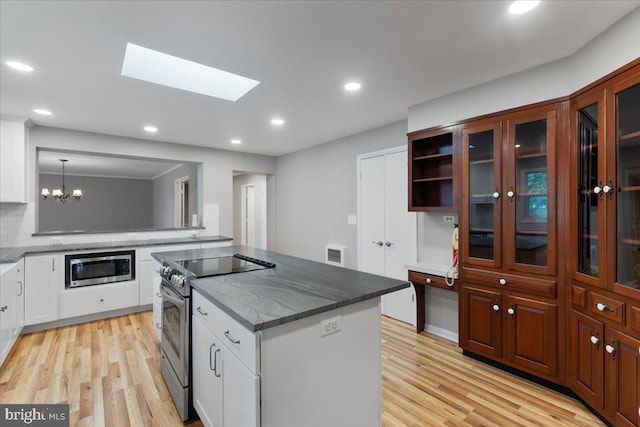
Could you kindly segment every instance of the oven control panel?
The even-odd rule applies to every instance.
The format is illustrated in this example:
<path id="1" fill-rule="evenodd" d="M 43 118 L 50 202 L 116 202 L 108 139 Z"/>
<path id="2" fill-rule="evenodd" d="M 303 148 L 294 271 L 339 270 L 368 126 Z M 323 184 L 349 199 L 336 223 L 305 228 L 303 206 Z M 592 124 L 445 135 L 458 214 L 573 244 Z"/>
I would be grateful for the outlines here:
<path id="1" fill-rule="evenodd" d="M 184 287 L 187 282 L 187 277 L 180 272 L 176 269 L 172 267 L 164 264 L 160 270 L 160 274 L 163 278 L 168 281 L 173 285 L 180 288 Z"/>

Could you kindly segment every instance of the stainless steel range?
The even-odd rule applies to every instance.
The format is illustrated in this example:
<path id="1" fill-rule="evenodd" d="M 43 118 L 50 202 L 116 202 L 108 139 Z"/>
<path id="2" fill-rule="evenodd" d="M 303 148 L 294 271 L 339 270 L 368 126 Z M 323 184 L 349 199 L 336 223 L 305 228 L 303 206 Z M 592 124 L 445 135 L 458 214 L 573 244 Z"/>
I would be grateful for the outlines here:
<path id="1" fill-rule="evenodd" d="M 238 254 L 231 256 L 173 261 L 165 261 L 160 272 L 162 277 L 161 292 L 163 300 L 162 309 L 161 360 L 161 373 L 181 418 L 186 422 L 194 413 L 192 405 L 190 357 L 191 349 L 191 307 L 190 303 L 191 281 L 204 277 L 238 273 L 275 267 L 275 264 Z"/>

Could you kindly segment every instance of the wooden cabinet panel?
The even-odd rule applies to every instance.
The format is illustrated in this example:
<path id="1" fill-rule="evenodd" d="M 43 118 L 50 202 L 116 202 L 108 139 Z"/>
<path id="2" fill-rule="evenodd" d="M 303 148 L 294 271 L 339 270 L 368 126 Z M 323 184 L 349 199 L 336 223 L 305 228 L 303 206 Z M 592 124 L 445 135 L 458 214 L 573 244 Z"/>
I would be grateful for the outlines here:
<path id="1" fill-rule="evenodd" d="M 629 326 L 633 329 L 639 332 L 640 332 L 640 307 L 631 306 L 630 309 L 631 313 L 630 318 L 631 316 L 630 324 Z"/>
<path id="2" fill-rule="evenodd" d="M 552 298 L 556 297 L 557 289 L 557 281 L 540 278 L 535 278 L 505 273 L 503 272 L 488 271 L 472 268 L 465 268 L 464 273 L 465 280 L 469 280 L 486 285 L 497 287 L 506 291 L 519 292 Z"/>
<path id="3" fill-rule="evenodd" d="M 554 377 L 557 373 L 558 358 L 557 326 L 557 305 L 518 297 L 508 297 L 506 310 L 508 318 L 507 325 L 507 356 L 508 360 L 531 371 Z"/>
<path id="4" fill-rule="evenodd" d="M 572 311 L 571 328 L 571 359 L 568 365 L 571 386 L 575 392 L 593 408 L 601 411 L 603 407 L 603 390 L 604 384 L 603 373 L 604 329 L 602 323 L 582 314 Z"/>
<path id="5" fill-rule="evenodd" d="M 614 329 L 608 329 L 606 333 L 605 362 L 606 370 L 607 392 L 605 396 L 605 414 L 613 421 L 616 426 L 638 426 L 640 422 L 640 395 L 639 391 L 640 375 L 640 341 L 633 338 Z"/>
<path id="6" fill-rule="evenodd" d="M 610 298 L 595 292 L 590 292 L 588 298 L 589 310 L 595 314 L 616 322 L 621 325 L 624 325 L 625 319 L 625 304 L 618 300 Z"/>
<path id="7" fill-rule="evenodd" d="M 461 344 L 464 349 L 478 354 L 495 358 L 500 357 L 502 353 L 502 330 L 501 309 L 502 295 L 498 293 L 471 287 L 463 286 L 461 294 L 462 307 L 461 312 Z"/>
<path id="8" fill-rule="evenodd" d="M 579 286 L 573 285 L 571 292 L 571 302 L 575 305 L 583 308 L 587 308 L 587 290 L 584 288 Z"/>

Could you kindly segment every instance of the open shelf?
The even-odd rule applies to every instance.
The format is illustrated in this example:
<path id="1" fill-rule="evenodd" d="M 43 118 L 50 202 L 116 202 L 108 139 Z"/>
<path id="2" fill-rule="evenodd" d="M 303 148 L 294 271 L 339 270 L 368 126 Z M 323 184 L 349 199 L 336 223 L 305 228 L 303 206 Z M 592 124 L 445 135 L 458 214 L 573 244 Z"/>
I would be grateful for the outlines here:
<path id="1" fill-rule="evenodd" d="M 415 183 L 428 182 L 440 181 L 447 180 L 451 180 L 454 178 L 451 176 L 447 176 L 445 177 L 423 178 L 411 180 Z"/>

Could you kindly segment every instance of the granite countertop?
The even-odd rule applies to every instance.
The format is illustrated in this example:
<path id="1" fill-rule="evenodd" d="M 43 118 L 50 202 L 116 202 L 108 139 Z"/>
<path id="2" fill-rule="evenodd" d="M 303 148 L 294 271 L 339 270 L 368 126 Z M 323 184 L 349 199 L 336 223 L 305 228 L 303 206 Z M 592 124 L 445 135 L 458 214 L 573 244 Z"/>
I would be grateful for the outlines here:
<path id="1" fill-rule="evenodd" d="M 450 266 L 440 264 L 436 264 L 424 262 L 416 262 L 410 265 L 404 265 L 409 270 L 432 275 L 438 276 L 445 277 L 450 268 Z"/>
<path id="2" fill-rule="evenodd" d="M 127 248 L 171 244 L 180 244 L 231 241 L 234 239 L 223 236 L 194 236 L 192 237 L 182 237 L 139 239 L 131 240 L 77 243 L 73 243 L 54 245 L 29 246 L 19 247 L 4 247 L 0 248 L 0 264 L 5 263 L 15 263 L 24 256 L 44 253 L 61 252 L 67 252 L 85 250 L 108 249 Z"/>
<path id="3" fill-rule="evenodd" d="M 211 277 L 206 277 L 192 281 L 192 287 L 213 303 L 251 331 L 258 331 L 372 298 L 411 286 L 409 282 L 379 276 L 267 251 L 241 246 L 197 250 L 151 253 L 158 261 L 170 261 L 227 256 L 238 253 L 277 264 L 275 268 Z"/>

